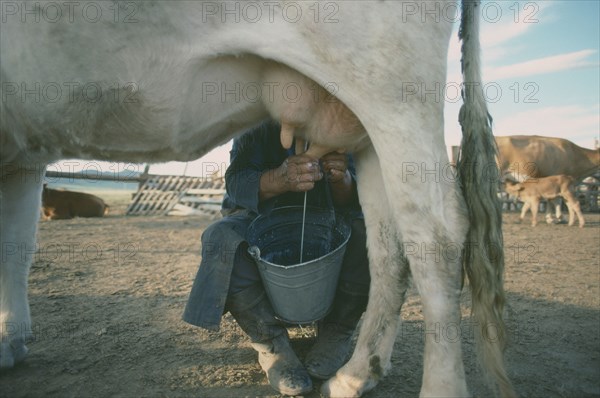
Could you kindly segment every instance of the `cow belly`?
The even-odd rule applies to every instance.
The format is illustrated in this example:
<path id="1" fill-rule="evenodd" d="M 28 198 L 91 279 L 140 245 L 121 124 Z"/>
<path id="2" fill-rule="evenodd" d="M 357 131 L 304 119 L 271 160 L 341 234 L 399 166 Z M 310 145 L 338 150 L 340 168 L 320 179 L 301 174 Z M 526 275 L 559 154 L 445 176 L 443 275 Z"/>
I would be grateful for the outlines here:
<path id="1" fill-rule="evenodd" d="M 309 17 L 294 25 L 277 13 L 273 20 L 265 17 L 256 23 L 223 23 L 219 15 L 207 16 L 201 2 L 153 2 L 147 1 L 136 16 L 141 23 L 96 24 L 64 18 L 58 23 L 23 24 L 19 18 L 10 18 L 3 25 L 0 46 L 3 50 L 0 67 L 2 84 L 2 159 L 12 161 L 18 153 L 27 154 L 29 160 L 45 162 L 70 157 L 140 162 L 195 159 L 268 116 L 264 96 L 265 90 L 293 95 L 295 80 L 269 80 L 264 73 L 269 59 L 289 65 L 323 85 L 331 81 L 341 102 L 328 108 L 300 134 L 330 147 L 334 144 L 350 147 L 359 146 L 365 138 L 364 129 L 346 106 L 356 111 L 359 117 L 380 112 L 368 93 L 375 91 L 380 102 L 396 102 L 402 81 L 444 81 L 445 69 L 443 63 L 427 70 L 416 67 L 421 62 L 430 64 L 445 47 L 451 28 L 450 23 L 424 24 L 417 18 L 398 25 L 398 31 L 381 31 L 378 20 L 383 15 L 392 21 L 402 20 L 402 7 L 384 1 L 372 8 L 355 2 L 339 3 L 339 17 L 351 22 L 358 15 L 371 16 L 349 31 L 344 24 L 316 24 Z M 363 28 L 369 30 L 380 47 L 360 48 L 349 44 L 362 40 Z M 389 63 L 386 56 L 392 50 L 406 54 Z M 302 94 L 320 94 L 301 82 Z M 348 128 L 332 131 L 341 119 Z M 269 15 L 269 6 L 261 3 L 264 15 Z M 396 67 L 404 57 L 412 63 Z M 311 2 L 302 5 L 309 16 Z M 422 40 L 437 44 L 423 47 Z M 402 43 L 401 47 L 389 47 L 391 43 Z M 55 99 L 56 89 L 62 94 Z"/>
<path id="2" fill-rule="evenodd" d="M 175 76 L 152 82 L 136 84 L 99 82 L 94 83 L 103 94 L 97 101 L 90 101 L 82 90 L 72 92 L 73 100 L 51 104 L 22 101 L 19 95 L 7 96 L 7 101 L 2 102 L 3 119 L 0 125 L 3 146 L 1 156 L 4 161 L 18 160 L 17 154 L 27 154 L 27 159 L 47 162 L 63 158 L 84 158 L 126 161 L 145 161 L 190 160 L 198 158 L 214 147 L 224 143 L 241 130 L 268 116 L 262 102 L 240 94 L 245 88 L 260 81 L 260 75 L 264 61 L 253 55 L 236 59 L 223 57 L 208 61 L 204 60 L 189 63 L 185 70 Z M 71 115 L 65 119 L 59 115 Z M 37 115 L 33 119 L 26 115 Z"/>
<path id="3" fill-rule="evenodd" d="M 116 89 L 105 86 L 107 94 L 96 103 L 89 103 L 80 91 L 76 96 L 77 103 L 55 104 L 51 113 L 45 112 L 37 104 L 17 103 L 16 97 L 1 106 L 8 108 L 8 116 L 2 123 L 2 131 L 8 145 L 3 147 L 2 157 L 7 158 L 16 153 L 27 153 L 28 158 L 49 161 L 64 158 L 86 158 L 125 161 L 146 161 L 189 160 L 198 158 L 216 146 L 223 144 L 249 126 L 259 122 L 270 114 L 284 123 L 288 121 L 298 128 L 294 133 L 315 143 L 331 147 L 353 149 L 364 147 L 367 141 L 366 131 L 358 119 L 346 105 L 309 78 L 286 66 L 254 56 L 240 57 L 224 56 L 190 63 L 177 79 L 169 79 L 170 90 L 160 81 L 155 83 L 161 90 L 143 86 Z M 45 122 L 32 129 L 23 125 L 24 118 L 10 117 L 23 113 L 40 115 Z M 79 130 L 75 133 L 71 120 L 54 119 L 59 114 L 76 114 Z M 129 96 L 134 100 L 130 102 L 118 102 L 114 98 Z M 80 108 L 80 112 L 73 112 L 72 107 Z"/>

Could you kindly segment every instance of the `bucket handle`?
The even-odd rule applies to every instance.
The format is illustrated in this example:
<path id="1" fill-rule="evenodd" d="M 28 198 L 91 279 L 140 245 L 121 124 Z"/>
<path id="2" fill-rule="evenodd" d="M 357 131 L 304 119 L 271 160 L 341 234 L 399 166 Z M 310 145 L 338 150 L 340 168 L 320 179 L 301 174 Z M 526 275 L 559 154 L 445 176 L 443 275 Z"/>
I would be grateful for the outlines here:
<path id="1" fill-rule="evenodd" d="M 261 253 L 259 247 L 255 246 L 249 246 L 247 250 L 250 256 L 256 260 L 260 260 Z"/>
<path id="2" fill-rule="evenodd" d="M 262 263 L 261 258 L 261 254 L 260 250 L 258 246 L 249 246 L 247 250 L 248 254 L 254 259 L 257 266 L 261 267 L 266 270 L 266 266 Z"/>

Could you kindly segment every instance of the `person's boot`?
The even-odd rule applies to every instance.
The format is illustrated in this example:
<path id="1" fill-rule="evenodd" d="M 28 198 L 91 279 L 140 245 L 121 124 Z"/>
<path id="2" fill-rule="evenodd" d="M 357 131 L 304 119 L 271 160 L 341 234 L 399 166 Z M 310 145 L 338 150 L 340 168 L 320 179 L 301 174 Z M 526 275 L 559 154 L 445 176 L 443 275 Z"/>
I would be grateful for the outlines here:
<path id="1" fill-rule="evenodd" d="M 331 312 L 321 321 L 317 322 L 317 340 L 307 355 L 305 361 L 305 368 L 311 376 L 320 379 L 329 379 L 341 368 L 348 359 L 352 345 L 352 337 L 358 323 L 367 305 L 368 296 L 362 296 L 352 295 L 338 290 Z"/>
<path id="2" fill-rule="evenodd" d="M 312 388 L 312 380 L 303 365 L 290 346 L 287 331 L 283 325 L 276 319 L 271 305 L 261 285 L 256 285 L 229 297 L 227 303 L 227 308 L 243 331 L 251 338 L 251 345 L 258 353 L 258 360 L 261 367 L 266 374 L 271 387 L 283 395 L 299 395 L 310 392 Z"/>

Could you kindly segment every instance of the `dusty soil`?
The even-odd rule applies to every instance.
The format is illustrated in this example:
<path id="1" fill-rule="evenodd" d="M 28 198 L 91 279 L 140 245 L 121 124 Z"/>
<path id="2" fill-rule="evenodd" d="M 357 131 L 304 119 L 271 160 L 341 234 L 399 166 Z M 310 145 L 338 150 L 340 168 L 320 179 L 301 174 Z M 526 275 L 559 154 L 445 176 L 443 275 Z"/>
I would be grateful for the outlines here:
<path id="1" fill-rule="evenodd" d="M 223 318 L 221 332 L 209 332 L 184 324 L 181 316 L 200 258 L 199 236 L 211 221 L 205 218 L 145 217 L 123 217 L 124 206 L 112 206 L 113 212 L 107 218 L 41 222 L 39 230 L 40 243 L 30 275 L 30 297 L 35 339 L 29 343 L 30 354 L 26 362 L 0 375 L 0 397 L 144 397 L 170 396 L 221 397 L 276 396 L 267 384 L 247 340 L 230 316 Z M 588 214 L 585 228 L 540 224 L 535 228 L 515 223 L 517 214 L 506 214 L 504 225 L 507 264 L 506 281 L 510 343 L 506 353 L 509 372 L 519 395 L 530 397 L 583 397 L 600 396 L 600 214 Z M 422 371 L 423 334 L 420 299 L 412 289 L 402 312 L 403 324 L 394 349 L 392 371 L 368 397 L 418 396 Z M 463 334 L 465 362 L 470 390 L 477 396 L 489 396 L 473 353 L 473 341 L 467 332 Z M 312 329 L 291 329 L 294 344 L 301 355 L 306 352 L 313 340 Z"/>

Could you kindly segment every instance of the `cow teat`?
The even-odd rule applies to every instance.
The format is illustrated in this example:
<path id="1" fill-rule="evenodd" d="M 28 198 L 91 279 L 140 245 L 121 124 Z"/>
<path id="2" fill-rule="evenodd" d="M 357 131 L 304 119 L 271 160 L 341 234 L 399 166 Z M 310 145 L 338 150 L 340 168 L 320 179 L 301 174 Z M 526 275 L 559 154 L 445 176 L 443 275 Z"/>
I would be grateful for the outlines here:
<path id="1" fill-rule="evenodd" d="M 295 137 L 294 138 L 295 126 L 289 123 L 281 122 L 280 138 L 281 144 L 285 149 L 290 149 L 295 138 L 296 140 L 296 154 L 304 153 L 309 156 L 318 159 L 328 153 L 336 151 L 342 153 L 346 151 L 343 149 L 338 149 L 311 143 L 307 151 L 305 147 L 306 142 L 304 138 Z"/>
<path id="2" fill-rule="evenodd" d="M 280 139 L 283 148 L 287 149 L 291 148 L 293 142 L 294 136 L 294 126 L 290 124 L 282 122 L 281 124 Z"/>
<path id="3" fill-rule="evenodd" d="M 325 154 L 336 151 L 336 149 L 334 148 L 323 146 L 316 144 L 311 144 L 308 149 L 305 153 L 307 155 L 314 158 L 319 159 L 325 155 Z"/>

